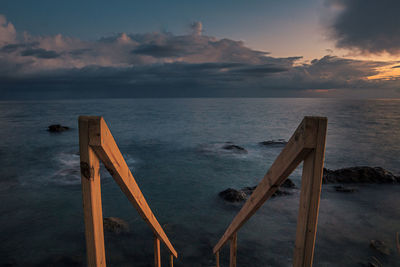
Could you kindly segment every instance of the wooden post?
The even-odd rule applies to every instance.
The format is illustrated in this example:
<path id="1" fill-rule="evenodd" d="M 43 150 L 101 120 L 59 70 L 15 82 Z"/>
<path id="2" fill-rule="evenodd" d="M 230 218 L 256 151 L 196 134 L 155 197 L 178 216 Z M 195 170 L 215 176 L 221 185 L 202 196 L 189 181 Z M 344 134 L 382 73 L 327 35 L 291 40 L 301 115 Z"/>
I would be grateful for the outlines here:
<path id="1" fill-rule="evenodd" d="M 154 236 L 154 255 L 155 267 L 161 267 L 161 263 L 160 246 L 160 240 L 155 234 Z"/>
<path id="2" fill-rule="evenodd" d="M 103 222 L 101 196 L 101 189 L 99 169 L 99 160 L 92 149 L 89 146 L 89 142 L 90 138 L 89 133 L 89 125 L 87 117 L 79 117 L 79 132 L 80 158 L 81 178 L 83 201 L 84 218 L 87 255 L 87 260 L 88 266 L 106 266 L 104 242 Z"/>
<path id="3" fill-rule="evenodd" d="M 315 133 L 314 137 L 316 140 L 316 147 L 304 158 L 299 210 L 295 246 L 293 261 L 293 266 L 298 267 L 312 267 L 318 216 L 319 204 L 321 189 L 326 136 L 327 124 L 326 118 L 319 118 L 317 124 L 315 124 L 315 129 L 310 129 L 310 131 Z"/>
<path id="4" fill-rule="evenodd" d="M 232 237 L 230 243 L 230 267 L 236 267 L 237 249 L 237 232 L 235 232 Z"/>
<path id="5" fill-rule="evenodd" d="M 173 266 L 174 257 L 173 254 L 170 254 L 170 267 L 174 267 Z"/>
<path id="6" fill-rule="evenodd" d="M 215 254 L 216 260 L 216 267 L 220 267 L 219 260 L 219 252 L 218 250 Z"/>

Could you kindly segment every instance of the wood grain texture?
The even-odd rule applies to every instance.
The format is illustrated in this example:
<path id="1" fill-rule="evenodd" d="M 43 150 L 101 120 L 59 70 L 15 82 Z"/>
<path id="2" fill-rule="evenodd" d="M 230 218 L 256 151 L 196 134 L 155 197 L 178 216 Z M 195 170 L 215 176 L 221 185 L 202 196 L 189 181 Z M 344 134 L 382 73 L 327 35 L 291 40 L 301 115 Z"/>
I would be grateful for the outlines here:
<path id="1" fill-rule="evenodd" d="M 154 257 L 155 267 L 161 267 L 161 262 L 160 245 L 160 241 L 156 235 L 154 237 Z"/>
<path id="2" fill-rule="evenodd" d="M 89 142 L 90 138 L 89 133 L 89 117 L 80 116 L 79 119 L 79 136 L 80 156 L 81 178 L 83 205 L 85 228 L 85 232 L 87 255 L 87 260 L 88 266 L 106 266 L 104 242 L 103 222 L 101 196 L 101 189 L 99 169 L 99 160 L 93 150 L 89 146 Z"/>
<path id="3" fill-rule="evenodd" d="M 234 233 L 231 239 L 230 244 L 230 267 L 236 267 L 237 265 L 237 233 Z"/>
<path id="4" fill-rule="evenodd" d="M 312 137 L 315 136 L 313 131 L 318 123 L 318 117 L 305 117 L 296 130 L 282 151 L 276 159 L 257 187 L 228 227 L 223 235 L 213 249 L 214 254 L 221 249 L 221 248 L 231 237 L 262 205 L 265 201 L 273 195 L 278 188 L 290 174 L 299 164 L 309 152 L 315 148 L 316 144 L 316 139 Z M 314 134 L 311 137 L 310 134 Z"/>
<path id="5" fill-rule="evenodd" d="M 154 215 L 140 189 L 133 176 L 122 155 L 110 131 L 102 117 L 91 117 L 89 121 L 89 129 L 91 133 L 89 144 L 93 149 L 113 178 L 144 220 L 150 227 L 156 236 L 166 245 L 170 252 L 170 253 L 177 257 L 177 253 L 161 226 Z"/>
<path id="6" fill-rule="evenodd" d="M 296 235 L 295 247 L 293 259 L 293 266 L 300 267 L 308 267 L 312 267 L 318 218 L 319 206 L 321 190 L 326 139 L 327 123 L 327 118 L 318 118 L 318 123 L 311 130 L 316 141 L 316 146 L 314 150 L 306 156 L 303 166 L 302 181 L 300 197 L 300 202 Z"/>

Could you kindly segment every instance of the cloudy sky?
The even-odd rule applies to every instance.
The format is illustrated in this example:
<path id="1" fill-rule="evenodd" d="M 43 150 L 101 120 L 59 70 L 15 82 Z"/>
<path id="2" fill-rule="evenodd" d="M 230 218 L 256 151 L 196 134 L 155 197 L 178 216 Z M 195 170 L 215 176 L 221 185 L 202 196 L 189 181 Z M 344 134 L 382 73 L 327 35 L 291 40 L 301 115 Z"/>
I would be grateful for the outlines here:
<path id="1" fill-rule="evenodd" d="M 129 97 L 352 97 L 400 97 L 400 0 L 290 0 L 208 1 L 183 1 L 179 0 L 161 1 L 59 1 L 1 0 L 0 5 L 0 99 L 27 99 Z"/>

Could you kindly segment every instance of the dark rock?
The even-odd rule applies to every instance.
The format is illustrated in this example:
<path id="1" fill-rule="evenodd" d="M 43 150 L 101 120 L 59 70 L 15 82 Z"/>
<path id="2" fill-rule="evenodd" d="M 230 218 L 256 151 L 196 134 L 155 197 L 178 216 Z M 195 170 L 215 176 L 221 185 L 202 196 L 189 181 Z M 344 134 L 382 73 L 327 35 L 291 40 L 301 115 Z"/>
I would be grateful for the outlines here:
<path id="1" fill-rule="evenodd" d="M 223 198 L 225 200 L 231 202 L 238 202 L 246 200 L 247 196 L 246 193 L 241 190 L 231 189 L 233 188 L 229 188 L 219 193 L 219 196 Z"/>
<path id="2" fill-rule="evenodd" d="M 295 188 L 296 186 L 292 180 L 288 178 L 281 184 L 280 188 L 281 187 L 288 188 Z"/>
<path id="3" fill-rule="evenodd" d="M 242 147 L 232 144 L 228 143 L 226 144 L 221 148 L 223 149 L 232 151 L 238 153 L 247 153 L 247 150 Z"/>
<path id="4" fill-rule="evenodd" d="M 357 191 L 357 189 L 353 188 L 345 187 L 341 185 L 337 185 L 339 186 L 334 186 L 334 189 L 338 192 L 348 193 L 352 193 Z"/>
<path id="5" fill-rule="evenodd" d="M 247 195 L 251 195 L 256 188 L 258 186 L 254 186 L 252 187 L 246 187 L 241 189 L 241 191 L 242 191 Z"/>
<path id="6" fill-rule="evenodd" d="M 246 200 L 248 196 L 250 196 L 256 188 L 258 186 L 254 186 L 252 187 L 245 187 L 240 190 L 229 188 L 219 193 L 219 196 L 223 198 L 225 200 L 231 202 L 238 202 Z M 281 186 L 282 187 L 278 188 L 272 196 L 273 197 L 278 196 L 289 195 L 293 194 L 291 192 L 286 190 L 282 190 L 282 188 L 294 188 L 296 187 L 292 180 L 291 181 L 288 177 Z"/>
<path id="7" fill-rule="evenodd" d="M 125 233 L 129 232 L 129 224 L 125 221 L 119 218 L 115 217 L 107 217 L 103 219 L 104 230 L 109 231 L 107 232 L 112 232 L 116 234 Z"/>
<path id="8" fill-rule="evenodd" d="M 323 183 L 387 183 L 391 184 L 400 183 L 400 176 L 395 176 L 390 172 L 380 167 L 375 167 L 360 166 L 356 167 L 345 168 L 336 170 L 331 170 L 324 168 L 323 177 Z"/>
<path id="9" fill-rule="evenodd" d="M 390 249 L 383 241 L 377 240 L 371 240 L 370 243 L 370 247 L 373 248 L 381 253 L 385 255 L 390 255 L 391 253 Z"/>
<path id="10" fill-rule="evenodd" d="M 48 131 L 51 132 L 61 132 L 69 130 L 70 128 L 66 126 L 63 126 L 59 124 L 56 124 L 48 126 Z"/>
<path id="11" fill-rule="evenodd" d="M 267 146 L 282 145 L 286 145 L 287 143 L 288 142 L 283 139 L 276 139 L 278 140 L 273 140 L 263 141 L 259 143 L 260 145 Z"/>
<path id="12" fill-rule="evenodd" d="M 292 193 L 288 191 L 284 190 L 282 190 L 278 188 L 272 196 L 273 197 L 280 196 L 291 195 Z"/>
<path id="13" fill-rule="evenodd" d="M 289 195 L 293 194 L 289 191 L 281 189 L 283 188 L 294 188 L 296 187 L 294 183 L 291 179 L 287 178 L 282 184 L 275 192 L 272 196 L 273 197 L 278 196 Z M 252 187 L 246 187 L 241 189 L 241 191 L 245 193 L 247 196 L 251 195 L 256 188 L 258 186 L 254 186 Z"/>

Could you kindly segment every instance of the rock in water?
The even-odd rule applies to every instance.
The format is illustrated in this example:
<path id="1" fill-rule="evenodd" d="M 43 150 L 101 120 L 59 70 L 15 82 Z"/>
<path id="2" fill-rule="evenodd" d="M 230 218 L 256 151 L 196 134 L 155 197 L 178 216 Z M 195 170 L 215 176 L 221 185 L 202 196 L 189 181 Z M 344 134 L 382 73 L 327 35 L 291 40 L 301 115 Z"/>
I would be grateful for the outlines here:
<path id="1" fill-rule="evenodd" d="M 104 230 L 109 231 L 107 232 L 112 232 L 116 234 L 125 233 L 129 232 L 129 224 L 125 221 L 119 218 L 115 217 L 107 217 L 103 219 Z"/>
<path id="2" fill-rule="evenodd" d="M 386 255 L 390 255 L 391 254 L 390 249 L 383 241 L 377 240 L 371 240 L 370 245 L 373 248 L 381 253 Z"/>
<path id="3" fill-rule="evenodd" d="M 273 140 L 263 141 L 258 144 L 265 146 L 281 145 L 286 145 L 287 143 L 288 142 L 283 139 L 276 139 L 278 140 Z"/>
<path id="4" fill-rule="evenodd" d="M 357 189 L 353 188 L 345 187 L 341 185 L 337 185 L 339 186 L 334 186 L 334 188 L 337 192 L 348 193 L 352 193 L 357 191 Z"/>
<path id="5" fill-rule="evenodd" d="M 241 147 L 237 145 L 227 143 L 227 144 L 222 147 L 222 149 L 228 150 L 238 153 L 247 153 L 247 150 L 242 147 Z"/>
<path id="6" fill-rule="evenodd" d="M 346 168 L 335 170 L 324 169 L 323 178 L 323 183 L 387 183 L 391 184 L 400 183 L 400 177 L 394 175 L 390 172 L 380 167 L 357 166 L 359 167 L 354 167 Z"/>
<path id="7" fill-rule="evenodd" d="M 288 178 L 282 183 L 282 184 L 275 192 L 272 196 L 273 197 L 278 196 L 289 195 L 293 194 L 291 192 L 286 190 L 282 190 L 281 188 L 296 188 L 296 186 L 292 180 Z M 251 195 L 256 188 L 256 186 L 252 186 L 254 187 L 246 187 L 241 189 L 241 191 L 245 193 L 247 195 Z"/>
<path id="8" fill-rule="evenodd" d="M 229 188 L 219 193 L 219 196 L 223 198 L 225 200 L 231 202 L 238 202 L 246 200 L 247 196 L 246 193 L 241 190 L 231 189 L 233 188 Z"/>
<path id="9" fill-rule="evenodd" d="M 288 188 L 295 188 L 296 186 L 292 180 L 288 178 L 281 184 L 280 188 L 281 187 Z"/>
<path id="10" fill-rule="evenodd" d="M 61 132 L 69 130 L 70 128 L 66 126 L 63 126 L 59 124 L 56 124 L 48 126 L 48 131 L 51 132 Z"/>

